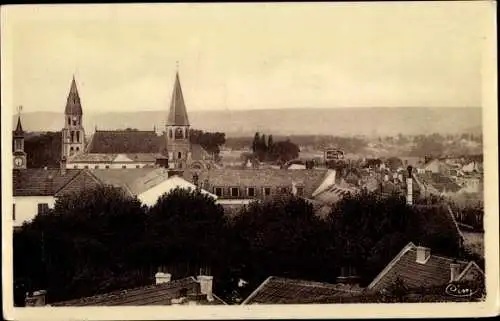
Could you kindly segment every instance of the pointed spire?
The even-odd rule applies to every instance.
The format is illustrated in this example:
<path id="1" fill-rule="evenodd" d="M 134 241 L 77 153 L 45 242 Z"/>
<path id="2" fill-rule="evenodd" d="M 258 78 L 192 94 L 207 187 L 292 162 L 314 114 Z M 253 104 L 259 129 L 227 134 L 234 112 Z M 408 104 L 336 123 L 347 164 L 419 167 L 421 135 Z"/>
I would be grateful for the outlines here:
<path id="1" fill-rule="evenodd" d="M 68 96 L 65 111 L 66 116 L 67 115 L 82 115 L 82 109 L 75 79 L 74 74 L 73 76 L 69 93 Z"/>
<path id="2" fill-rule="evenodd" d="M 22 106 L 19 106 L 18 109 L 18 119 L 16 128 L 14 132 L 14 136 L 17 137 L 22 137 L 24 136 L 24 132 L 21 123 L 21 114 Z"/>
<path id="3" fill-rule="evenodd" d="M 174 85 L 170 107 L 169 115 L 168 116 L 167 125 L 184 126 L 189 126 L 189 122 L 184 100 L 180 83 L 179 74 L 176 70 L 176 77 Z"/>

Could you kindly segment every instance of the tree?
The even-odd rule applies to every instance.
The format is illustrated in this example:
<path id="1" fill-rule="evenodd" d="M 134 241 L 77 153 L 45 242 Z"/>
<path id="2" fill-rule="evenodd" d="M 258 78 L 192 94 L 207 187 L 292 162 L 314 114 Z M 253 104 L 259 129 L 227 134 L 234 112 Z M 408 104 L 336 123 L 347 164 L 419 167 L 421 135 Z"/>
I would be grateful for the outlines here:
<path id="1" fill-rule="evenodd" d="M 272 150 L 273 144 L 273 136 L 271 135 L 269 135 L 268 140 L 267 147 L 268 145 L 268 150 Z"/>
<path id="2" fill-rule="evenodd" d="M 213 198 L 200 192 L 178 188 L 160 197 L 155 205 L 150 208 L 146 224 L 146 236 L 145 240 L 148 250 L 147 256 L 151 263 L 157 266 L 168 265 L 178 270 L 175 266 L 191 266 L 183 271 L 177 272 L 187 275 L 194 275 L 191 273 L 199 273 L 198 268 L 203 267 L 210 267 L 215 277 L 220 273 L 224 241 L 226 223 L 222 207 L 216 204 Z"/>
<path id="3" fill-rule="evenodd" d="M 260 138 L 260 136 L 259 132 L 256 132 L 254 136 L 254 139 L 252 145 L 252 150 L 255 154 L 256 153 L 259 151 Z"/>
<path id="4" fill-rule="evenodd" d="M 62 197 L 56 201 L 54 209 L 45 214 L 38 214 L 30 224 L 26 224 L 14 237 L 14 256 L 16 279 L 26 278 L 30 280 L 32 290 L 47 289 L 49 301 L 70 299 L 85 296 L 118 288 L 135 286 L 143 280 L 135 278 L 124 283 L 120 278 L 131 271 L 140 268 L 142 255 L 138 243 L 129 241 L 142 239 L 144 230 L 144 209 L 138 200 L 127 196 L 120 190 L 109 187 L 100 187 L 94 190 L 88 190 L 78 194 L 70 194 Z"/>

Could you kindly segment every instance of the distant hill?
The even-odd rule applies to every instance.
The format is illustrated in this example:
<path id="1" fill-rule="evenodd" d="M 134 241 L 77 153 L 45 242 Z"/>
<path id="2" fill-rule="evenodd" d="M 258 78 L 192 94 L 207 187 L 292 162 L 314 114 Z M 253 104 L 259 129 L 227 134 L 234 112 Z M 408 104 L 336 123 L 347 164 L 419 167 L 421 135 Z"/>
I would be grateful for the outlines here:
<path id="1" fill-rule="evenodd" d="M 252 136 L 257 131 L 279 135 L 335 135 L 342 136 L 361 135 L 374 136 L 395 135 L 399 133 L 412 135 L 433 133 L 448 134 L 453 134 L 465 132 L 480 133 L 482 126 L 481 108 L 390 108 L 378 107 L 376 108 L 339 108 L 325 109 L 301 108 L 280 110 L 272 109 L 234 111 L 227 110 L 205 111 L 189 111 L 189 118 L 193 128 L 204 130 L 225 132 L 228 137 Z M 164 127 L 164 121 L 167 116 L 167 111 L 140 111 L 138 112 L 115 112 L 88 114 L 84 113 L 84 123 L 87 133 L 93 132 L 96 126 L 100 129 L 124 129 L 128 127 L 143 130 L 153 130 L 155 125 L 157 129 Z M 63 125 L 63 113 L 47 112 L 23 113 L 23 127 L 30 131 L 59 131 Z"/>

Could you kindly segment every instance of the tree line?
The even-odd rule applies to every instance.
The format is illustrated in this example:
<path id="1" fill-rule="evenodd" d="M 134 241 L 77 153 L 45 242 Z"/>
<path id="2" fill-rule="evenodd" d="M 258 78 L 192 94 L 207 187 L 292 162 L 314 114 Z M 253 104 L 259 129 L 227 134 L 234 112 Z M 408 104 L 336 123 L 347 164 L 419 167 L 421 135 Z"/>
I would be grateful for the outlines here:
<path id="1" fill-rule="evenodd" d="M 433 251 L 452 256 L 466 255 L 460 248 L 457 231 L 454 226 L 427 208 L 409 208 L 402 197 L 396 195 L 386 198 L 367 192 L 349 195 L 337 204 L 325 219 L 317 216 L 312 205 L 303 199 L 294 197 L 255 203 L 243 208 L 236 216 L 224 215 L 224 209 L 211 198 L 197 191 L 177 189 L 160 197 L 154 206 L 146 207 L 137 199 L 128 197 L 119 190 L 109 187 L 101 187 L 79 194 L 69 194 L 57 200 L 54 209 L 39 215 L 14 233 L 14 275 L 19 305 L 25 292 L 46 288 L 48 292 L 48 303 L 154 283 L 153 276 L 159 266 L 163 266 L 177 278 L 198 274 L 200 268 L 207 268 L 214 277 L 214 292 L 231 304 L 244 298 L 270 275 L 333 283 L 345 266 L 354 267 L 364 286 L 410 241 L 431 247 Z M 238 285 L 240 278 L 248 282 L 246 288 Z"/>
<path id="2" fill-rule="evenodd" d="M 299 147 L 288 139 L 281 141 L 274 142 L 272 135 L 269 135 L 266 139 L 266 135 L 256 132 L 252 144 L 252 151 L 255 156 L 259 161 L 263 162 L 265 161 L 282 163 L 298 158 L 300 150 Z"/>

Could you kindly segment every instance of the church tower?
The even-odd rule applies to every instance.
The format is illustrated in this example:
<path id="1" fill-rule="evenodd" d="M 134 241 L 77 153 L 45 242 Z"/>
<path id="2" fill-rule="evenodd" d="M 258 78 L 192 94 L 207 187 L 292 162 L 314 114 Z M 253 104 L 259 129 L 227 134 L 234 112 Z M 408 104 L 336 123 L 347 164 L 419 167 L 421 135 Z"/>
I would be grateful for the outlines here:
<path id="1" fill-rule="evenodd" d="M 82 123 L 82 109 L 74 75 L 73 77 L 69 94 L 68 94 L 64 117 L 64 127 L 62 131 L 62 158 L 68 159 L 71 156 L 83 152 L 84 150 L 85 135 Z"/>
<path id="2" fill-rule="evenodd" d="M 27 163 L 27 156 L 24 150 L 24 132 L 22 128 L 21 121 L 20 110 L 21 112 L 21 107 L 19 107 L 19 112 L 17 124 L 15 131 L 13 133 L 13 144 L 14 142 L 13 151 L 13 161 L 14 169 L 26 169 Z"/>
<path id="3" fill-rule="evenodd" d="M 177 70 L 170 106 L 166 127 L 166 137 L 169 162 L 176 168 L 185 168 L 191 157 L 191 147 L 189 137 L 189 130 L 190 126 L 179 79 L 179 74 Z"/>

